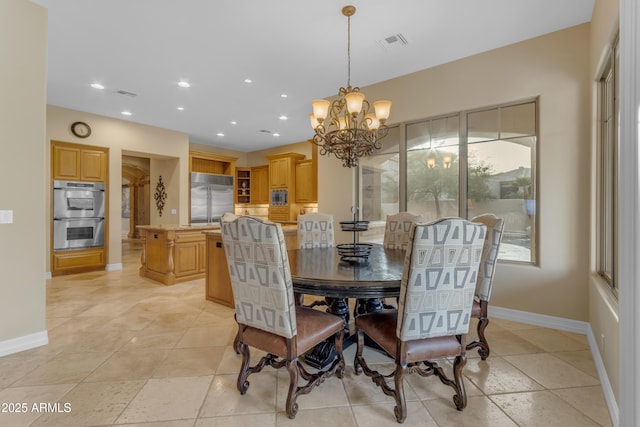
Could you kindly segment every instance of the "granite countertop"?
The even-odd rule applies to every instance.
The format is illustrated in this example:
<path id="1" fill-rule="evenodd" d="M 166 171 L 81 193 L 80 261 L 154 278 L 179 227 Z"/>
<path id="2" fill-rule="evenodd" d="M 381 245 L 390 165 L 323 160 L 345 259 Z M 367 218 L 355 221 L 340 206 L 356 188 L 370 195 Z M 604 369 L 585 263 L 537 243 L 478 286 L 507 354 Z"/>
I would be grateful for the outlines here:
<path id="1" fill-rule="evenodd" d="M 293 233 L 297 233 L 297 223 L 281 223 L 283 233 L 288 234 Z M 217 228 L 203 231 L 204 234 L 220 234 L 221 232 L 219 228 L 220 227 Z"/>
<path id="2" fill-rule="evenodd" d="M 218 223 L 211 223 L 209 224 L 200 224 L 182 225 L 174 224 L 152 225 L 137 225 L 136 228 L 146 230 L 165 231 L 174 231 L 207 230 L 219 230 L 220 226 Z"/>

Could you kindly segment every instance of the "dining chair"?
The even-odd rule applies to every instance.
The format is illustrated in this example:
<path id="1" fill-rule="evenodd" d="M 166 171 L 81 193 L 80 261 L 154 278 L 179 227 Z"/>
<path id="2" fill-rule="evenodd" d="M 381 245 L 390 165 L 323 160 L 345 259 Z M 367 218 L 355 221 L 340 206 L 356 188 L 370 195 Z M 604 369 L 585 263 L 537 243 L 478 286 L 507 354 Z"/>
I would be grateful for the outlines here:
<path id="1" fill-rule="evenodd" d="M 299 215 L 297 219 L 298 225 L 298 246 L 300 249 L 313 248 L 329 248 L 335 246 L 333 219 L 333 215 L 317 212 Z"/>
<path id="2" fill-rule="evenodd" d="M 383 243 L 384 248 L 399 249 L 406 250 L 409 242 L 409 234 L 412 224 L 422 221 L 422 216 L 413 214 L 408 212 L 400 212 L 396 214 L 387 215 L 386 219 Z"/>
<path id="3" fill-rule="evenodd" d="M 333 375 L 342 378 L 345 365 L 343 354 L 343 320 L 334 315 L 295 304 L 288 257 L 281 225 L 253 217 L 224 214 L 221 221 L 221 232 L 234 298 L 235 318 L 238 325 L 237 348 L 242 356 L 242 360 L 236 386 L 242 396 L 247 392 L 249 385 L 248 376 L 260 372 L 266 365 L 277 369 L 285 367 L 290 375 L 286 405 L 286 412 L 289 418 L 294 419 L 298 410 L 297 397 L 307 393 Z M 333 336 L 337 357 L 326 369 L 314 373 L 308 372 L 300 362 L 300 357 L 316 345 Z M 267 353 L 254 366 L 250 366 L 250 346 Z"/>
<path id="4" fill-rule="evenodd" d="M 369 313 L 356 317 L 357 348 L 354 363 L 356 375 L 364 372 L 386 394 L 395 398 L 396 404 L 394 411 L 397 422 L 402 423 L 406 418 L 407 412 L 404 391 L 404 377 L 412 372 L 424 377 L 435 375 L 446 385 L 451 386 L 455 391 L 453 402 L 458 410 L 462 410 L 467 402 L 462 372 L 466 362 L 466 341 L 486 227 L 461 218 L 446 218 L 430 223 L 416 223 L 411 227 L 401 283 L 398 309 Z M 365 334 L 394 359 L 395 367 L 392 373 L 384 375 L 368 366 L 363 356 Z M 455 357 L 453 364 L 453 379 L 449 378 L 442 367 L 434 359 Z M 393 377 L 393 385 L 387 383 L 386 378 Z"/>
<path id="5" fill-rule="evenodd" d="M 485 336 L 485 330 L 489 323 L 488 312 L 488 307 L 499 250 L 504 228 L 504 219 L 500 218 L 490 213 L 477 216 L 470 221 L 484 224 L 487 229 L 478 276 L 474 301 L 471 316 L 478 319 L 477 330 L 478 339 L 468 343 L 466 349 L 469 350 L 478 347 L 478 352 L 482 360 L 486 360 L 490 353 L 490 348 Z"/>
<path id="6" fill-rule="evenodd" d="M 299 215 L 297 219 L 298 225 L 298 231 L 297 236 L 299 249 L 327 248 L 331 248 L 335 247 L 335 238 L 333 222 L 333 215 L 317 212 L 310 213 Z M 330 300 L 326 298 L 323 300 L 316 300 L 312 302 L 307 307 L 311 308 L 330 304 Z M 304 295 L 298 295 L 298 301 L 301 305 L 304 299 Z"/>

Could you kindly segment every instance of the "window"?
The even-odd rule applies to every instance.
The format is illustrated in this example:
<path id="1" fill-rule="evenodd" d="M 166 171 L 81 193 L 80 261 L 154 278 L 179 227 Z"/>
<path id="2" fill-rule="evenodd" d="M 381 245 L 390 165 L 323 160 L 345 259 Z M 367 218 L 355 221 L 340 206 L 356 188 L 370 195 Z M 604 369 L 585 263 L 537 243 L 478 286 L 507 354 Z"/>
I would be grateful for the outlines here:
<path id="1" fill-rule="evenodd" d="M 536 262 L 537 142 L 537 104 L 534 100 L 422 120 L 400 126 L 389 133 L 380 154 L 361 159 L 360 174 L 362 219 L 372 221 L 369 227 L 375 229 L 363 236 L 363 241 L 375 242 L 382 241 L 383 232 L 380 228 L 388 214 L 404 210 L 421 215 L 427 221 L 449 216 L 459 216 L 470 218 L 483 213 L 491 212 L 505 219 L 505 229 L 499 259 L 531 263 Z M 407 154 L 404 160 L 399 153 Z"/>
<path id="2" fill-rule="evenodd" d="M 619 57 L 618 44 L 616 41 L 612 48 L 599 84 L 600 116 L 600 124 L 599 145 L 600 151 L 598 204 L 600 208 L 598 215 L 598 272 L 615 291 L 616 287 L 615 278 L 615 244 L 617 237 L 617 230 L 615 220 L 617 208 L 618 186 L 617 180 L 618 168 L 618 157 L 619 97 L 618 73 Z"/>

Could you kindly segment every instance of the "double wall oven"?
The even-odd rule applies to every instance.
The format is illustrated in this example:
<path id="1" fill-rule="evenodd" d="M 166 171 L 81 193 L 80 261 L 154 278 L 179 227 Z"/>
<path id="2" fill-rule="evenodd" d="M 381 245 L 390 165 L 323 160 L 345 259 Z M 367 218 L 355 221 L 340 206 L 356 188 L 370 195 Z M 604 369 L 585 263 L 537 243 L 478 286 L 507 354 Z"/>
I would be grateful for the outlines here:
<path id="1" fill-rule="evenodd" d="M 98 247 L 104 247 L 104 241 L 105 189 L 104 183 L 94 182 L 79 182 L 55 180 L 53 192 L 53 251 Z"/>

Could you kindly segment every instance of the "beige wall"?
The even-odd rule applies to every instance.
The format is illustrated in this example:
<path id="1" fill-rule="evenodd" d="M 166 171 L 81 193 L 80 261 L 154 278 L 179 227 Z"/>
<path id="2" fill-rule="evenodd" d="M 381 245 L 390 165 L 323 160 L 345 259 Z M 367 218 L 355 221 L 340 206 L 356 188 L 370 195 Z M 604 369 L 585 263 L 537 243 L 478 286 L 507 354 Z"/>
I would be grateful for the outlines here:
<path id="1" fill-rule="evenodd" d="M 0 210 L 13 210 L 13 224 L 0 224 L 0 269 L 2 276 L 0 283 L 0 347 L 13 347 L 17 338 L 26 346 L 46 344 L 45 297 L 45 227 L 47 206 L 45 195 L 45 129 L 47 34 L 47 10 L 25 0 L 3 0 L 0 4 L 0 57 L 3 65 L 0 69 L 0 127 L 2 131 L 2 154 L 0 158 Z M 31 338 L 32 345 L 26 342 L 35 334 L 40 338 Z M 0 348 L 0 356 L 4 349 Z"/>
<path id="2" fill-rule="evenodd" d="M 121 262 L 121 210 L 122 154 L 150 158 L 151 224 L 187 224 L 189 220 L 188 216 L 189 188 L 188 161 L 189 145 L 188 134 L 82 112 L 48 105 L 47 109 L 46 148 L 46 158 L 50 159 L 50 141 L 55 140 L 109 148 L 109 230 L 108 243 L 109 247 L 107 259 L 108 266 L 117 267 Z M 160 174 L 162 175 L 167 195 L 163 215 L 159 217 L 153 197 Z M 91 137 L 83 139 L 76 138 L 70 131 L 70 124 L 76 121 L 84 121 L 92 127 Z M 46 178 L 50 179 L 50 163 L 46 167 Z M 50 212 L 47 208 L 47 224 L 49 224 Z M 47 271 L 50 271 L 50 262 L 47 256 Z M 49 241 L 45 246 L 49 255 Z M 48 180 L 46 189 L 51 187 Z M 47 237 L 49 234 L 49 226 L 47 225 Z M 51 197 L 48 190 L 47 198 Z"/>
<path id="3" fill-rule="evenodd" d="M 539 167 L 540 171 L 540 263 L 536 266 L 499 263 L 491 304 L 512 309 L 583 321 L 588 321 L 589 225 L 590 138 L 589 105 L 590 84 L 587 72 L 589 65 L 589 23 L 463 59 L 364 88 L 365 93 L 369 99 L 391 99 L 393 103 L 390 123 L 405 122 L 437 115 L 535 97 L 539 97 L 540 115 Z M 351 181 L 351 172 L 334 159 L 325 157 L 319 160 L 319 210 L 332 211 L 337 218 L 350 218 L 349 208 L 353 202 L 353 192 L 343 183 Z"/>
<path id="4" fill-rule="evenodd" d="M 596 0 L 591 26 L 590 58 L 589 75 L 592 89 L 591 112 L 593 118 L 591 126 L 592 133 L 591 142 L 591 181 L 592 197 L 590 209 L 591 215 L 591 240 L 589 294 L 589 318 L 592 330 L 612 388 L 617 401 L 619 402 L 620 374 L 620 354 L 619 313 L 618 300 L 612 294 L 608 286 L 597 274 L 596 254 L 597 242 L 597 207 L 600 206 L 597 195 L 598 157 L 597 141 L 598 129 L 597 125 L 598 101 L 597 81 L 602 72 L 602 66 L 606 53 L 615 39 L 619 26 L 618 19 L 619 9 L 618 0 Z"/>

